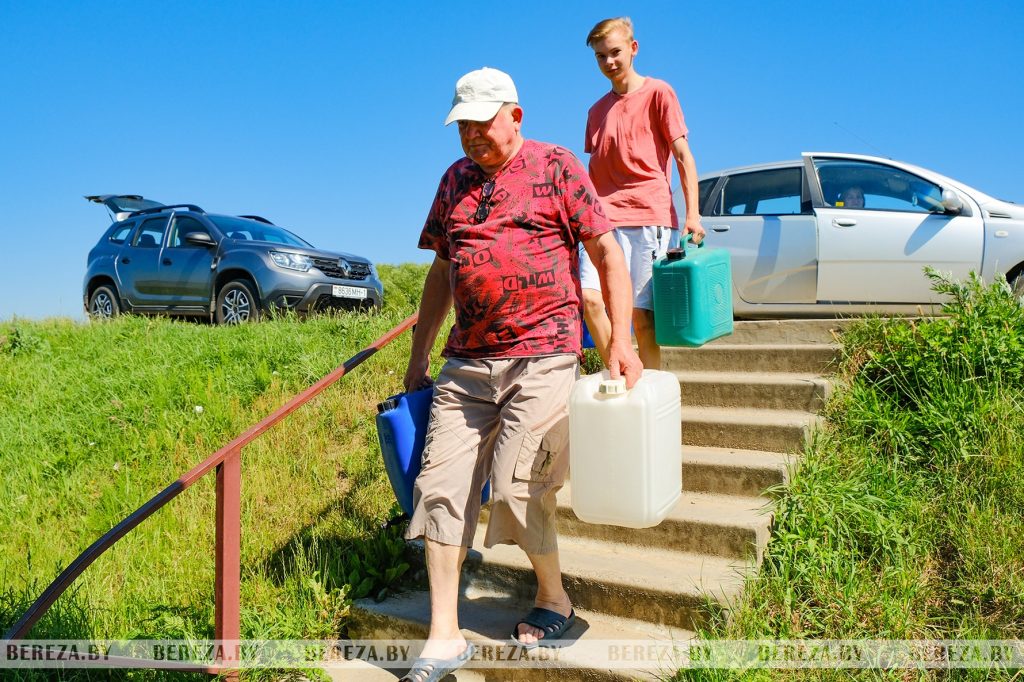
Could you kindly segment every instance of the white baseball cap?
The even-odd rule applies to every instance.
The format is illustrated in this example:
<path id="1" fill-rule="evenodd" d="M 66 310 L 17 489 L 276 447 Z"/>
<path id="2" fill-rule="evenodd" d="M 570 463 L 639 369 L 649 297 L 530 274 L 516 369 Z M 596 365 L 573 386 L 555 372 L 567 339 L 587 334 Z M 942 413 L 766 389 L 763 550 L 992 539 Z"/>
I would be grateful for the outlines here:
<path id="1" fill-rule="evenodd" d="M 514 83 L 509 75 L 497 69 L 486 67 L 465 74 L 457 81 L 451 109 L 445 121 L 445 126 L 457 120 L 487 121 L 493 118 L 504 103 L 518 103 L 518 94 Z"/>

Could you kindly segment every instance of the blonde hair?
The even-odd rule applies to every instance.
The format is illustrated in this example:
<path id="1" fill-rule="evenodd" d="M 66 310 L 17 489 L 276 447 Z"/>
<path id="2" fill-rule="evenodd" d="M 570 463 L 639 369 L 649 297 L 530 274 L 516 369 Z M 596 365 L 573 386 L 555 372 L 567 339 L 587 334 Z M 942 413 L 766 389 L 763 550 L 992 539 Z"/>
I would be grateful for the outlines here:
<path id="1" fill-rule="evenodd" d="M 586 40 L 587 46 L 591 46 L 593 42 L 599 41 L 605 38 L 614 31 L 620 29 L 624 31 L 627 41 L 631 42 L 634 40 L 633 25 L 629 17 L 624 16 L 622 17 L 608 18 L 597 23 L 589 33 Z"/>

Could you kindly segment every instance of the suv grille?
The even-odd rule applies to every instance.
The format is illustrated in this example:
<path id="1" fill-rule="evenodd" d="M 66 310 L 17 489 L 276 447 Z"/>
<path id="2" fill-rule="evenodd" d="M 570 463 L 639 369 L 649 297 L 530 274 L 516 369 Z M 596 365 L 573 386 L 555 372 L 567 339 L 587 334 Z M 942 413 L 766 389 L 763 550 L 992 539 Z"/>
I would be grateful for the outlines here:
<path id="1" fill-rule="evenodd" d="M 310 308 L 314 312 L 337 311 L 347 311 L 368 309 L 372 307 L 372 302 L 368 299 L 360 300 L 335 298 L 328 294 L 322 294 Z"/>
<path id="2" fill-rule="evenodd" d="M 315 267 L 328 276 L 341 279 L 360 280 L 364 280 L 369 276 L 370 272 L 369 264 L 360 262 L 349 261 L 350 269 L 350 273 L 347 278 L 338 264 L 338 259 L 320 258 L 312 258 Z"/>

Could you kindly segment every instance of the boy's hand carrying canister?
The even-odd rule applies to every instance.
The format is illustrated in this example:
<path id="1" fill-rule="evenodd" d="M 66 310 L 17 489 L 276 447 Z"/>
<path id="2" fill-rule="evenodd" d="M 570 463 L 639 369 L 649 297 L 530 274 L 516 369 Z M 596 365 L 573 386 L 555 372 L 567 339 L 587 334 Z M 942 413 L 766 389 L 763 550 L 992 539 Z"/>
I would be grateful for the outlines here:
<path id="1" fill-rule="evenodd" d="M 679 379 L 669 371 L 645 370 L 632 389 L 626 390 L 624 379 L 610 380 L 608 371 L 585 376 L 576 382 L 570 396 L 570 467 L 572 507 L 575 514 L 585 522 L 637 528 L 651 527 L 661 522 L 680 498 L 682 485 L 681 467 L 682 463 L 680 391 Z"/>

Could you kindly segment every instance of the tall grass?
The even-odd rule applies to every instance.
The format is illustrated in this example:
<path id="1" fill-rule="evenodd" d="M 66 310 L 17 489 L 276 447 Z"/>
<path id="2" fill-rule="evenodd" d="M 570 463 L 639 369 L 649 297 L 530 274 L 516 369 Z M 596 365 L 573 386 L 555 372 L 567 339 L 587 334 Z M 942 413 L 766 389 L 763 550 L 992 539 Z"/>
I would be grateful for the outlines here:
<path id="1" fill-rule="evenodd" d="M 0 627 L 7 629 L 52 578 L 88 545 L 195 464 L 415 311 L 425 274 L 424 266 L 381 267 L 388 295 L 383 311 L 316 317 L 301 322 L 293 317 L 234 327 L 130 316 L 103 323 L 10 321 L 0 324 L 0 457 L 5 479 L 0 492 L 0 516 L 6 523 L 0 542 Z M 244 450 L 242 500 L 242 631 L 245 638 L 320 638 L 343 634 L 350 600 L 383 590 L 404 573 L 401 536 L 381 525 L 398 510 L 384 474 L 373 424 L 376 402 L 400 390 L 410 339 L 407 333 Z M 34 637 L 113 638 L 212 637 L 215 483 L 209 475 L 152 516 L 94 563 L 30 633 Z M 157 673 L 132 673 L 149 679 Z"/>
<path id="2" fill-rule="evenodd" d="M 928 320 L 868 320 L 844 336 L 843 388 L 828 406 L 829 428 L 808 447 L 799 470 L 777 496 L 776 525 L 760 577 L 753 581 L 729 622 L 721 622 L 701 635 L 714 638 L 897 639 L 1020 639 L 1024 633 L 1024 329 L 1024 308 L 1003 280 L 987 286 L 977 277 L 957 283 L 930 272 L 936 291 L 947 295 L 946 316 Z M 729 671 L 681 671 L 678 679 L 1010 679 L 1014 671 L 761 671 L 740 673 Z"/>
<path id="3" fill-rule="evenodd" d="M 978 279 L 955 283 L 936 276 L 936 288 L 948 296 L 947 316 L 921 322 L 870 320 L 844 336 L 843 388 L 829 406 L 829 429 L 816 437 L 788 486 L 778 491 L 775 533 L 762 570 L 728 620 L 714 624 L 705 637 L 874 639 L 953 638 L 1021 638 L 1024 627 L 1024 341 L 1024 312 L 1003 281 L 987 287 Z M 384 311 L 230 327 L 127 317 L 103 324 L 13 321 L 0 324 L 0 460 L 6 476 L 0 492 L 0 517 L 6 522 L 0 545 L 0 627 L 8 628 L 55 575 L 90 543 L 189 468 L 414 311 L 425 268 L 381 268 L 389 293 Z M 376 401 L 399 390 L 409 342 L 407 334 L 245 450 L 243 458 L 243 638 L 320 638 L 343 634 L 352 598 L 381 593 L 403 572 L 401 537 L 381 524 L 397 511 L 381 465 L 372 423 Z M 35 638 L 211 637 L 212 629 L 214 491 L 212 477 L 192 487 L 128 535 L 85 573 L 31 633 Z M 1008 671 L 940 675 L 927 672 L 885 671 L 683 671 L 678 678 L 844 679 L 1008 678 Z M 160 678 L 159 672 L 70 672 L 65 679 Z"/>

